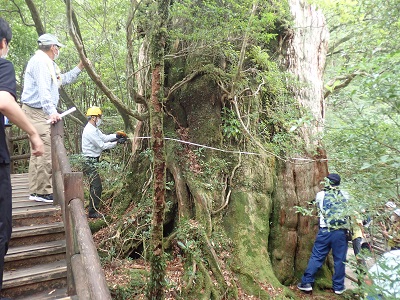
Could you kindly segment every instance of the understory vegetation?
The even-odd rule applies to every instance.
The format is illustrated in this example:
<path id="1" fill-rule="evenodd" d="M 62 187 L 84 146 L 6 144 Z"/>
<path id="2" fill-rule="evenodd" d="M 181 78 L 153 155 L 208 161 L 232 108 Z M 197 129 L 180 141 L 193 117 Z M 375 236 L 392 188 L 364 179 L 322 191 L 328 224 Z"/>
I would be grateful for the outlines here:
<path id="1" fill-rule="evenodd" d="M 107 217 L 89 222 L 114 299 L 144 299 L 154 283 L 151 277 L 152 263 L 155 196 L 155 164 L 161 162 L 154 152 L 154 127 L 162 132 L 164 173 L 160 175 L 165 187 L 162 227 L 162 254 L 157 267 L 166 272 L 159 277 L 167 299 L 293 299 L 300 297 L 290 287 L 297 282 L 309 255 L 316 223 L 308 204 L 328 171 L 342 174 L 343 185 L 353 196 L 352 210 L 360 211 L 366 207 L 377 210 L 388 199 L 399 201 L 399 90 L 396 85 L 399 70 L 398 35 L 398 6 L 395 1 L 314 1 L 323 9 L 331 35 L 326 67 L 317 66 L 324 70 L 325 85 L 322 98 L 311 95 L 314 111 L 303 103 L 308 84 L 301 81 L 301 76 L 287 71 L 293 66 L 287 58 L 303 51 L 293 46 L 293 35 L 303 27 L 295 27 L 291 7 L 296 1 L 209 0 L 153 1 L 71 1 L 74 18 L 59 1 L 0 1 L 0 12 L 8 14 L 14 35 L 9 56 L 16 68 L 19 87 L 23 85 L 24 66 L 36 49 L 36 40 L 41 31 L 55 33 L 65 45 L 57 62 L 62 70 L 70 70 L 82 58 L 87 66 L 77 82 L 61 91 L 60 111 L 76 105 L 78 111 L 65 120 L 65 143 L 74 171 L 82 171 L 81 136 L 87 108 L 94 105 L 102 107 L 104 121 L 101 130 L 108 134 L 123 129 L 129 134 L 129 142 L 102 153 L 98 169 L 103 182 L 102 211 Z M 332 273 L 325 267 L 318 283 L 319 288 L 327 288 Z M 29 152 L 28 143 L 22 142 L 14 147 L 16 155 Z M 161 98 L 159 115 L 152 114 L 155 94 Z M 160 7 L 168 3 L 168 18 L 164 21 L 160 15 Z M 17 172 L 27 172 L 27 162 L 20 162 L 15 165 Z M 159 89 L 155 93 L 154 70 L 160 70 Z M 153 58 L 161 46 L 164 52 L 158 65 Z M 89 183 L 85 177 L 85 199 L 89 199 L 88 190 Z M 322 40 L 318 51 L 325 56 Z M 36 5 L 36 13 L 24 3 Z M 310 137 L 305 134 L 309 129 L 316 134 Z M 155 115 L 163 121 L 155 125 Z M 155 39 L 157 32 L 166 40 Z M 22 134 L 16 128 L 13 135 Z"/>

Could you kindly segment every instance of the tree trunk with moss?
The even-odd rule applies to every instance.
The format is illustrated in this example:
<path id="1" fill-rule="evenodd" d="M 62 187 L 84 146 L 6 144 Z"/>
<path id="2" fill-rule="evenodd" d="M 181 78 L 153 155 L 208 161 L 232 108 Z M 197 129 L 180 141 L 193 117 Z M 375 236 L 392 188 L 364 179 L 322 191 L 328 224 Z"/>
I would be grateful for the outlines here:
<path id="1" fill-rule="evenodd" d="M 163 109 L 164 95 L 163 91 L 164 85 L 164 50 L 166 38 L 166 23 L 168 19 L 169 0 L 161 0 L 157 2 L 157 15 L 150 42 L 152 69 L 151 102 L 149 106 L 151 137 L 153 156 L 153 203 L 150 248 L 150 262 L 151 268 L 150 279 L 147 298 L 151 300 L 159 300 L 164 299 L 165 273 L 165 263 L 163 241 L 163 232 L 165 208 L 165 177 L 166 167 L 164 149 L 164 134 L 163 130 L 164 124 L 163 119 Z"/>
<path id="2" fill-rule="evenodd" d="M 182 280 L 185 284 L 182 290 L 176 292 L 176 299 L 245 299 L 242 290 L 247 295 L 256 295 L 263 299 L 279 295 L 294 295 L 281 284 L 289 284 L 296 280 L 305 267 L 315 235 L 316 219 L 297 215 L 294 206 L 303 206 L 315 196 L 320 182 L 327 173 L 325 155 L 314 135 L 322 128 L 323 120 L 322 76 L 327 46 L 327 32 L 322 15 L 309 6 L 294 0 L 290 3 L 295 21 L 292 28 L 279 32 L 279 43 L 273 51 L 281 54 L 281 66 L 293 75 L 287 78 L 270 64 L 261 71 L 255 70 L 261 67 L 255 63 L 263 49 L 248 46 L 246 34 L 238 48 L 240 55 L 238 66 L 229 66 L 228 58 L 200 54 L 183 56 L 176 55 L 186 42 L 178 40 L 169 46 L 170 57 L 174 57 L 173 63 L 167 61 L 165 68 L 165 94 L 163 131 L 167 138 L 165 142 L 166 176 L 167 181 L 164 241 L 165 249 L 175 258 L 181 259 L 185 267 Z M 135 226 L 126 222 L 119 229 L 121 239 L 130 242 L 117 245 L 110 238 L 101 246 L 121 249 L 120 254 L 126 255 L 140 248 L 147 249 L 143 234 L 150 225 L 146 221 L 148 199 L 151 194 L 150 182 L 157 183 L 155 167 L 159 159 L 153 146 L 153 156 L 147 150 L 148 142 L 134 143 L 134 160 L 131 167 L 134 184 L 129 187 L 135 199 L 118 209 L 135 222 Z M 296 115 L 299 120 L 305 114 L 312 116 L 313 126 L 300 124 L 294 134 L 283 125 L 282 116 Z M 149 132 L 142 125 L 136 134 L 145 137 Z M 237 69 L 235 77 L 227 76 L 229 68 Z M 256 15 L 260 10 L 254 3 L 251 11 Z M 254 77 L 244 79 L 243 74 L 254 72 Z M 284 87 L 285 82 L 298 82 Z M 292 144 L 302 145 L 293 150 Z M 256 74 L 262 71 L 262 80 Z M 282 92 L 287 87 L 291 93 Z M 150 164 L 154 164 L 153 175 Z M 157 213 L 153 210 L 153 221 Z"/>

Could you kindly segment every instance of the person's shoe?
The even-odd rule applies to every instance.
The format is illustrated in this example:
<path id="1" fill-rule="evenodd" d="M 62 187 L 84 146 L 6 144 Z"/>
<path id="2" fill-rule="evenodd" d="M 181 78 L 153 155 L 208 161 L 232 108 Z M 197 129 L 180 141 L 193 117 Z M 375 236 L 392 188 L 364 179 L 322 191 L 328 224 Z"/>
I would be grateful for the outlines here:
<path id="1" fill-rule="evenodd" d="M 52 203 L 53 203 L 53 194 L 37 194 L 36 197 L 35 201 L 39 202 Z"/>
<path id="2" fill-rule="evenodd" d="M 313 289 L 311 284 L 309 283 L 299 283 L 297 286 L 298 289 L 305 292 L 311 292 Z"/>
<path id="3" fill-rule="evenodd" d="M 102 218 L 103 216 L 103 215 L 97 212 L 89 214 L 89 218 Z"/>
<path id="4" fill-rule="evenodd" d="M 334 293 L 339 295 L 343 294 L 346 290 L 347 289 L 342 289 L 344 290 L 335 290 Z"/>
<path id="5" fill-rule="evenodd" d="M 35 193 L 31 194 L 30 193 L 29 200 L 36 200 L 37 198 L 37 194 Z M 1 300 L 1 297 L 0 299 Z"/>

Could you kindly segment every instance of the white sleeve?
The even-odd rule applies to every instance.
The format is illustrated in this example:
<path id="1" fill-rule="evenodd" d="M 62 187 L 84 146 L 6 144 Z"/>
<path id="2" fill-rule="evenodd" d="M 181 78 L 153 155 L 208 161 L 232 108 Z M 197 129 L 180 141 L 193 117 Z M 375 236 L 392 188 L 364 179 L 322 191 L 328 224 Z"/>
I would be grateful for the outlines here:
<path id="1" fill-rule="evenodd" d="M 96 128 L 95 134 L 91 135 L 90 138 L 91 142 L 95 145 L 102 150 L 110 149 L 115 147 L 117 144 L 117 142 L 108 142 L 111 140 L 116 139 L 115 134 L 107 135 L 103 134 L 101 131 Z"/>
<path id="2" fill-rule="evenodd" d="M 319 222 L 320 227 L 326 227 L 327 225 L 325 222 L 322 211 L 323 211 L 323 202 L 325 194 L 325 191 L 321 191 L 317 193 L 316 198 L 316 202 L 318 206 L 319 210 L 318 209 L 319 215 Z"/>
<path id="3" fill-rule="evenodd" d="M 103 134 L 99 129 L 99 134 L 101 138 L 103 141 L 104 142 L 115 142 L 117 139 L 116 134 L 107 134 L 109 135 Z"/>
<path id="4" fill-rule="evenodd" d="M 321 211 L 323 207 L 323 202 L 325 194 L 325 191 L 321 191 L 316 194 L 316 198 L 315 199 L 318 206 Z"/>

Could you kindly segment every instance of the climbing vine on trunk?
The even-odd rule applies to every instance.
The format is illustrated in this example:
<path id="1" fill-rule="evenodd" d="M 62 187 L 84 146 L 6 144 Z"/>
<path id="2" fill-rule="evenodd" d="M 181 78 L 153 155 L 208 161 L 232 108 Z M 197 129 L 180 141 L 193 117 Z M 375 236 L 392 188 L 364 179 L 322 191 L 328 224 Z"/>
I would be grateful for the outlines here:
<path id="1" fill-rule="evenodd" d="M 164 85 L 164 50 L 166 38 L 170 0 L 159 0 L 157 3 L 157 10 L 154 19 L 150 42 L 150 56 L 152 73 L 151 80 L 151 95 L 149 108 L 150 116 L 151 141 L 153 153 L 153 204 L 150 245 L 150 262 L 151 270 L 147 298 L 153 300 L 164 299 L 165 273 L 165 263 L 163 243 L 163 233 L 165 206 L 165 177 L 166 167 L 164 149 L 164 134 L 163 129 L 164 125 L 163 118 L 163 109 L 164 95 L 163 91 Z"/>

